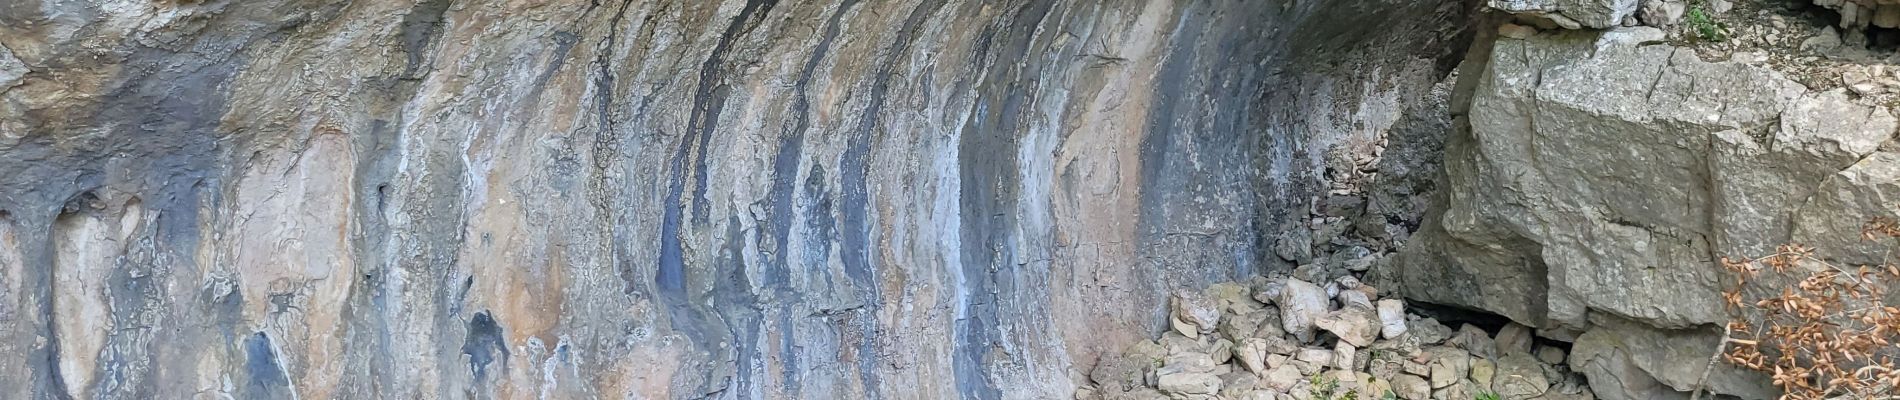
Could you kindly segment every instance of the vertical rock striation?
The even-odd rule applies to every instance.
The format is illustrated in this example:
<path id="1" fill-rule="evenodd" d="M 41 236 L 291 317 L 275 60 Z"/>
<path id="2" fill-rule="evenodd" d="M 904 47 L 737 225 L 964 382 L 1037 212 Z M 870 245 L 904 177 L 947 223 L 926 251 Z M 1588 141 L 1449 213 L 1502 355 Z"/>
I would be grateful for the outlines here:
<path id="1" fill-rule="evenodd" d="M 723 1 L 79 1 L 15 0 L 0 5 L 0 398 L 1044 398 L 1068 396 L 1099 356 L 1162 329 L 1167 291 L 1287 267 L 1266 248 L 1323 194 L 1331 150 L 1378 141 L 1413 110 L 1461 54 L 1469 3 L 1448 1 L 1265 2 L 846 0 L 833 2 Z"/>

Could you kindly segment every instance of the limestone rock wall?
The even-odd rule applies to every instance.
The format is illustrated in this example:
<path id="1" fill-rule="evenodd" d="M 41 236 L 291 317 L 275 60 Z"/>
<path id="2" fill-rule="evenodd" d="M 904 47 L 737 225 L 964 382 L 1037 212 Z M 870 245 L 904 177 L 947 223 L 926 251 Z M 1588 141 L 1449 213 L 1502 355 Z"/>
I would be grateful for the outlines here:
<path id="1" fill-rule="evenodd" d="M 1265 248 L 1328 189 L 1326 165 L 1421 117 L 1408 115 L 1462 52 L 1470 3 L 1451 1 L 1238 2 L 1234 1 L 648 1 L 11 0 L 0 4 L 0 399 L 745 398 L 1050 398 L 1068 396 L 1099 356 L 1162 330 L 1166 292 L 1288 267 Z"/>
<path id="2" fill-rule="evenodd" d="M 1469 113 L 1459 117 L 1459 130 L 1447 141 L 1445 199 L 1390 269 L 1412 299 L 1492 311 L 1538 329 L 1545 338 L 1575 342 L 1569 365 L 1588 377 L 1596 395 L 1608 399 L 1686 398 L 1698 382 L 1729 317 L 1720 300 L 1727 276 L 1717 262 L 1722 257 L 1749 258 L 1772 253 L 1776 245 L 1793 242 L 1824 249 L 1822 254 L 1846 265 L 1876 264 L 1891 259 L 1884 244 L 1861 241 L 1860 231 L 1870 220 L 1900 215 L 1891 201 L 1896 163 L 1891 140 L 1899 127 L 1892 109 L 1862 101 L 1843 89 L 1813 92 L 1766 65 L 1702 60 L 1693 50 L 1662 44 L 1663 32 L 1647 26 L 1597 31 L 1554 31 L 1496 39 L 1487 56 L 1468 60 Z M 1776 397 L 1766 378 L 1719 363 L 1708 384 L 1711 391 L 1752 399 Z M 1783 283 L 1760 279 L 1745 290 L 1779 294 Z"/>

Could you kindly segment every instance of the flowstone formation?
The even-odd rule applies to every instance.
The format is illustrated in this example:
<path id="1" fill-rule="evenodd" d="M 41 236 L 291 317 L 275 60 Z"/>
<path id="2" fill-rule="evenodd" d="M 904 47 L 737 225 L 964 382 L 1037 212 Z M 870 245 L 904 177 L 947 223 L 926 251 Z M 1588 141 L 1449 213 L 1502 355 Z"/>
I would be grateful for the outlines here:
<path id="1" fill-rule="evenodd" d="M 0 0 L 0 399 L 377 399 L 548 398 L 754 399 L 1058 398 L 1071 396 L 1095 360 L 1162 329 L 1167 292 L 1292 268 L 1268 246 L 1311 216 L 1334 174 L 1375 181 L 1405 174 L 1397 163 L 1376 176 L 1354 162 L 1380 151 L 1387 132 L 1443 132 L 1431 91 L 1469 44 L 1475 2 L 1395 0 L 1292 1 L 654 0 L 469 1 L 465 0 Z M 1423 210 L 1395 189 L 1375 212 L 1411 215 Z M 1393 231 L 1383 218 L 1367 218 L 1367 231 Z"/>

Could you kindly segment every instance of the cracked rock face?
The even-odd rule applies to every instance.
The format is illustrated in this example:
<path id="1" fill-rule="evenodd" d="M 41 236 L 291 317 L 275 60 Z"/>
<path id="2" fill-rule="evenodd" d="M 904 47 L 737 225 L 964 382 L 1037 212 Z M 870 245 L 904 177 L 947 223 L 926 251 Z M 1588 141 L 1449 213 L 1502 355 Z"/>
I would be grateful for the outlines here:
<path id="1" fill-rule="evenodd" d="M 1487 0 L 1487 7 L 1507 13 L 1532 15 L 1551 19 L 1571 29 L 1586 28 L 1605 28 L 1618 26 L 1628 17 L 1632 16 L 1637 10 L 1641 2 L 1637 0 Z"/>
<path id="2" fill-rule="evenodd" d="M 1619 37 L 1611 33 L 1560 33 L 1497 41 L 1473 87 L 1468 129 L 1447 140 L 1447 207 L 1433 217 L 1400 256 L 1398 272 L 1408 298 L 1493 311 L 1554 337 L 1580 331 L 1569 364 L 1589 377 L 1597 395 L 1607 399 L 1685 397 L 1698 379 L 1728 317 L 1721 306 L 1719 257 L 1751 257 L 1769 253 L 1777 244 L 1796 242 L 1831 250 L 1830 257 L 1853 264 L 1882 261 L 1885 248 L 1860 241 L 1860 229 L 1873 218 L 1898 216 L 1891 199 L 1900 159 L 1884 148 L 1898 125 L 1891 109 L 1853 102 L 1844 91 L 1812 92 L 1766 67 L 1701 60 L 1690 50 Z M 1721 364 L 1711 378 L 1711 391 L 1748 398 L 1775 398 L 1765 378 Z M 1780 292 L 1773 282 L 1753 282 L 1746 290 Z"/>
<path id="3" fill-rule="evenodd" d="M 12 1 L 0 5 L 0 398 L 167 399 L 210 398 L 1047 398 L 1068 396 L 1100 356 L 1163 328 L 1167 290 L 1291 268 L 1265 247 L 1331 187 L 1323 179 L 1339 148 L 1382 141 L 1386 131 L 1444 123 L 1436 114 L 1412 115 L 1458 53 L 1469 3 L 1450 1 L 1251 2 L 850 0 L 828 2 L 722 1 Z"/>

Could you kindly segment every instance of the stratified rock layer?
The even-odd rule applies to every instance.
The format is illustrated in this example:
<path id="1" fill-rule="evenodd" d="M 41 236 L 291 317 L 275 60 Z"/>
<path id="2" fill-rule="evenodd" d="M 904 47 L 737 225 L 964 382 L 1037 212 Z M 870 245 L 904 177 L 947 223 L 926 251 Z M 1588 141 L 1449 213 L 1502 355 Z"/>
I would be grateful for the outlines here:
<path id="1" fill-rule="evenodd" d="M 825 3 L 759 1 L 10 1 L 0 4 L 0 398 L 169 399 L 208 398 L 1051 398 L 1068 396 L 1101 354 L 1163 329 L 1167 291 L 1287 267 L 1266 248 L 1328 188 L 1326 165 L 1363 165 L 1388 131 L 1430 132 L 1443 118 L 1408 114 L 1448 69 L 1473 4 L 1449 1 L 1256 2 L 847 0 Z"/>

